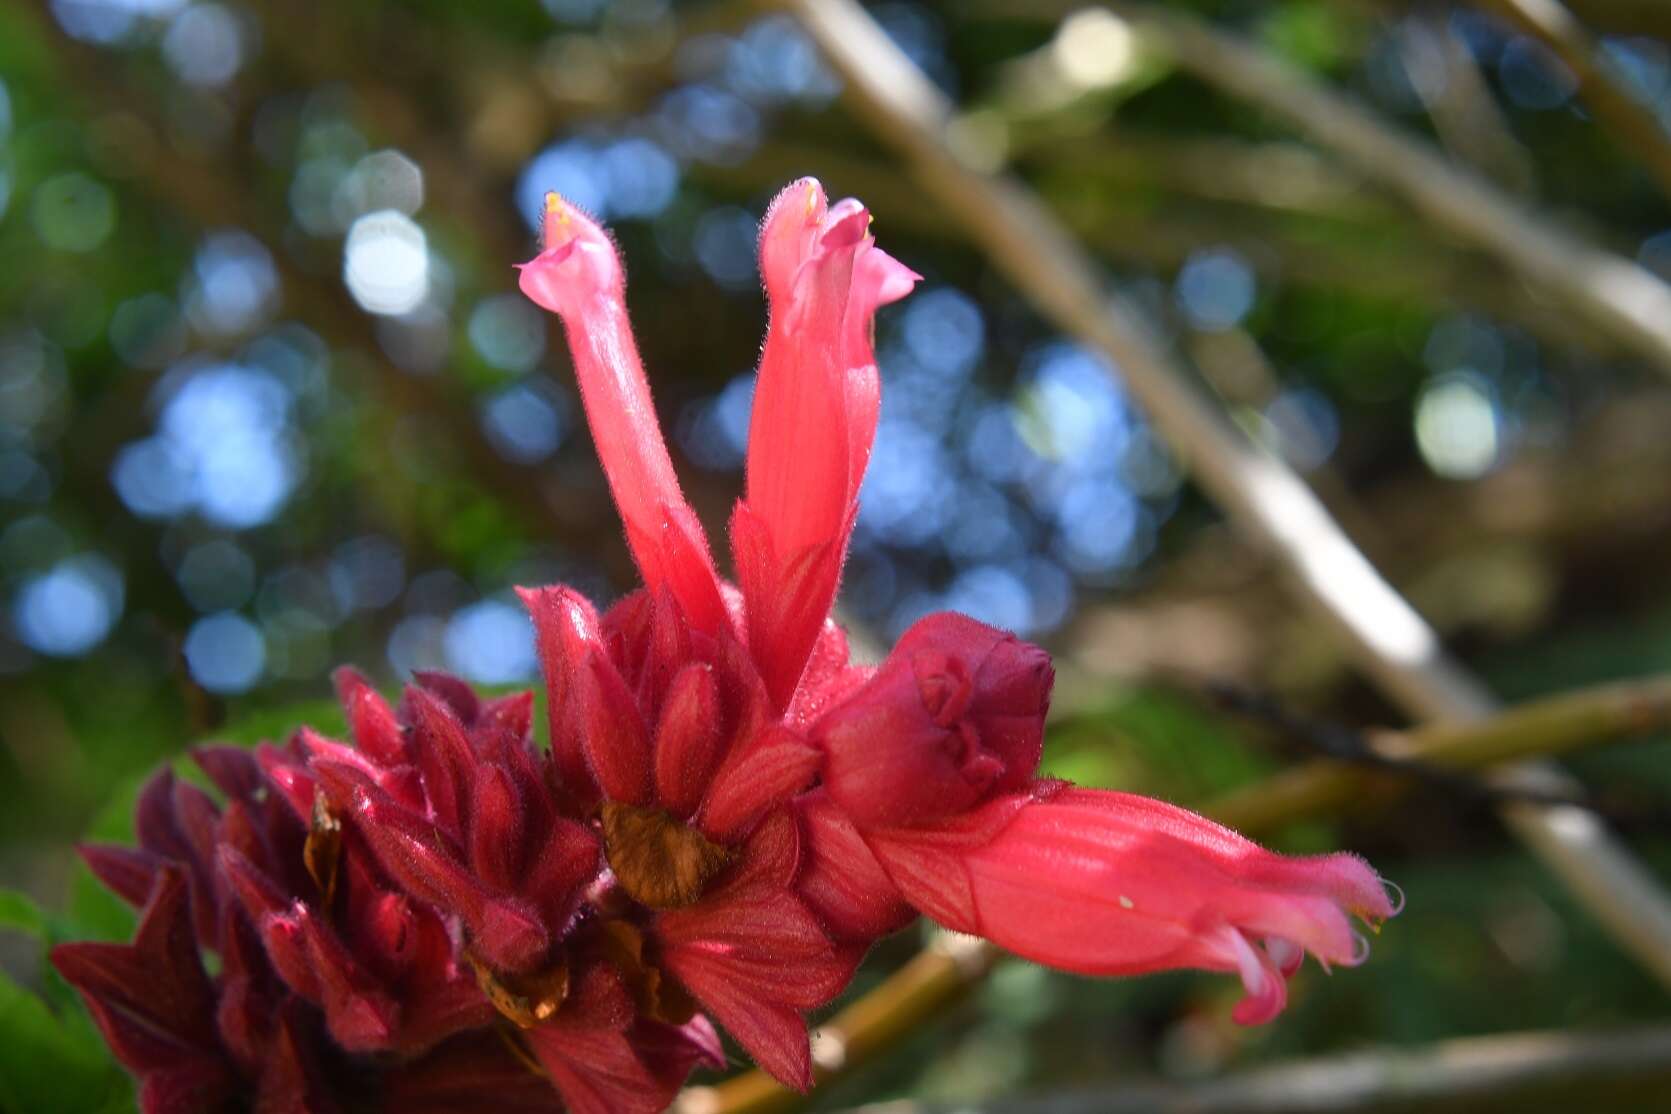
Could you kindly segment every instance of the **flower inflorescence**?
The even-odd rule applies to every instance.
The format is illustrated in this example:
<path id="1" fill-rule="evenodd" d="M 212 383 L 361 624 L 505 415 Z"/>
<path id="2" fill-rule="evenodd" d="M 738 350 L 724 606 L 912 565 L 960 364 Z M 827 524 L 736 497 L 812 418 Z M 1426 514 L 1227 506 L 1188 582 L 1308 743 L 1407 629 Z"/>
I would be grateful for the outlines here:
<path id="1" fill-rule="evenodd" d="M 867 210 L 804 179 L 779 194 L 761 229 L 761 266 L 771 310 L 750 433 L 746 494 L 730 518 L 736 583 L 719 578 L 702 528 L 673 475 L 626 315 L 620 259 L 604 231 L 554 195 L 547 205 L 545 249 L 521 270 L 524 293 L 563 319 L 595 441 L 645 585 L 601 613 L 567 586 L 524 589 L 543 667 L 550 745 L 535 743 L 530 694 L 485 699 L 450 675 L 419 673 L 394 707 L 352 670 L 336 675 L 352 738 L 339 743 L 304 728 L 283 745 L 193 752 L 220 799 L 165 770 L 146 786 L 137 809 L 138 847 L 86 847 L 94 873 L 144 912 L 132 944 L 62 944 L 52 958 L 83 995 L 117 1057 L 139 1077 L 144 1111 L 450 1111 L 490 1101 L 506 1111 L 649 1112 L 664 1108 L 692 1069 L 725 1065 L 716 1023 L 770 1074 L 801 1090 L 813 1083 L 805 1015 L 839 996 L 871 944 L 923 915 L 1059 969 L 1104 976 L 1189 967 L 1238 973 L 1247 992 L 1234 1017 L 1251 1024 L 1276 1016 L 1303 955 L 1349 965 L 1365 956 L 1348 916 L 1375 921 L 1395 913 L 1376 874 L 1352 855 L 1285 859 L 1185 810 L 1129 794 L 1081 789 L 1037 777 L 1053 671 L 1044 651 L 960 614 L 932 614 L 911 627 L 880 666 L 857 666 L 831 613 L 879 410 L 871 325 L 877 307 L 904 296 L 918 277 L 875 246 Z"/>

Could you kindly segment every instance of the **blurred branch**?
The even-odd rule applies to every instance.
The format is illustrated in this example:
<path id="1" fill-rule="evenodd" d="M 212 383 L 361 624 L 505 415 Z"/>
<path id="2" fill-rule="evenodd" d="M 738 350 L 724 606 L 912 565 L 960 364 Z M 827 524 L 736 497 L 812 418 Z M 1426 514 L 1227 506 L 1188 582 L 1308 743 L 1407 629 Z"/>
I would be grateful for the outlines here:
<path id="1" fill-rule="evenodd" d="M 1049 213 L 1014 181 L 982 170 L 962 157 L 947 132 L 953 107 L 854 0 L 781 0 L 777 5 L 796 14 L 846 81 L 846 95 L 884 141 L 902 151 L 921 181 L 1048 318 L 1109 356 L 1149 415 L 1231 517 L 1287 563 L 1307 598 L 1330 618 L 1360 663 L 1385 691 L 1422 719 L 1468 720 L 1488 717 L 1495 704 L 1479 683 L 1445 655 L 1432 631 L 1350 543 L 1299 478 L 1254 446 L 1201 396 L 1126 305 L 1106 294 L 1096 268 Z M 1671 984 L 1671 909 L 1653 881 L 1594 817 L 1580 809 L 1519 806 L 1502 810 L 1510 823 L 1644 965 Z M 925 1017 L 958 997 L 971 980 L 965 970 L 983 971 L 993 949 L 976 944 L 982 962 L 961 964 L 926 952 L 906 967 L 909 985 L 892 978 L 870 997 L 852 1005 L 823 1029 L 842 1057 L 820 1065 L 826 1072 L 850 1065 L 867 1042 L 863 1025 L 894 1008 Z M 712 1088 L 689 1091 L 680 1108 L 687 1114 L 738 1114 L 791 1108 L 798 1100 L 756 1071 Z M 1536 788 L 1563 789 L 1567 779 L 1546 767 L 1520 768 Z"/>
<path id="2" fill-rule="evenodd" d="M 1622 152 L 1642 164 L 1665 197 L 1671 200 L 1671 137 L 1652 110 L 1625 86 L 1581 21 L 1557 0 L 1485 0 L 1483 7 L 1496 11 L 1542 42 L 1567 65 L 1578 81 L 1578 91 L 1593 110 L 1599 122 L 1613 133 Z"/>
<path id="3" fill-rule="evenodd" d="M 1612 606 L 1634 608 L 1663 590 L 1662 570 L 1671 559 L 1671 419 L 1671 401 L 1661 393 L 1628 393 L 1588 414 L 1558 446 L 1524 446 L 1506 463 L 1467 485 L 1424 476 L 1357 493 L 1371 531 L 1369 551 L 1442 633 L 1511 640 L 1547 622 L 1564 591 L 1604 585 Z M 1071 711 L 1077 690 L 1101 694 L 1110 680 L 1173 672 L 1229 678 L 1319 700 L 1346 671 L 1316 615 L 1286 605 L 1271 562 L 1245 541 L 1222 529 L 1208 529 L 1189 540 L 1140 588 L 1115 600 L 1087 602 L 1056 640 L 1059 708 Z"/>
<path id="4" fill-rule="evenodd" d="M 1648 1109 L 1671 1083 L 1671 1026 L 1656 1026 L 1630 1030 L 1601 1032 L 1529 1032 L 1457 1039 L 1414 1048 L 1381 1049 L 1286 1063 L 1199 1083 L 1140 1083 L 1092 1092 L 988 1103 L 924 1104 L 906 1101 L 866 1106 L 850 1114 L 1091 1114 L 1371 1114 L 1589 1109 Z"/>
<path id="5" fill-rule="evenodd" d="M 1201 811 L 1231 827 L 1246 831 L 1271 831 L 1283 824 L 1347 806 L 1387 772 L 1420 779 L 1425 768 L 1441 771 L 1469 770 L 1540 757 L 1551 757 L 1594 744 L 1671 730 L 1671 675 L 1575 691 L 1522 704 L 1484 720 L 1467 723 L 1439 723 L 1356 738 L 1369 746 L 1366 755 L 1310 761 L 1218 798 Z M 1375 764 L 1374 772 L 1364 767 L 1366 761 Z"/>
<path id="6" fill-rule="evenodd" d="M 1448 9 L 1411 13 L 1399 30 L 1400 56 L 1443 144 L 1455 159 L 1470 164 L 1502 186 L 1521 196 L 1532 194 L 1537 179 L 1532 159 L 1511 131 L 1471 50 L 1453 28 Z"/>
<path id="7" fill-rule="evenodd" d="M 1569 0 L 1568 5 L 1587 25 L 1602 28 L 1614 34 L 1634 34 L 1663 37 L 1666 31 L 1666 14 L 1663 0 Z"/>
<path id="8" fill-rule="evenodd" d="M 1476 176 L 1449 163 L 1426 144 L 1402 132 L 1348 98 L 1320 84 L 1273 55 L 1179 11 L 1120 1 L 1102 5 L 1126 20 L 1137 33 L 1201 81 L 1285 120 L 1320 146 L 1333 151 L 1361 173 L 1393 190 L 1441 229 L 1492 254 L 1545 296 L 1552 308 L 1580 315 L 1662 373 L 1671 376 L 1671 288 L 1636 263 L 1594 246 L 1506 196 Z M 1034 18 L 1064 14 L 1074 5 L 1050 0 L 1027 8 Z"/>
<path id="9" fill-rule="evenodd" d="M 1425 237 L 1419 225 L 1396 219 L 1375 223 L 1346 217 L 1373 216 L 1372 198 L 1360 194 L 1361 204 L 1346 208 L 1341 179 L 1285 191 L 1277 179 L 1282 173 L 1309 174 L 1302 152 L 1265 151 L 1231 141 L 1178 142 L 1123 135 L 1117 138 L 1088 136 L 1063 146 L 1019 147 L 1016 153 L 1067 226 L 1106 259 L 1173 270 L 1206 243 L 1230 245 L 1262 276 L 1348 296 L 1439 309 L 1466 307 L 1517 323 L 1542 340 L 1567 349 L 1615 349 L 1616 343 L 1583 321 L 1553 313 L 1486 256 Z M 742 164 L 688 166 L 690 180 L 741 196 L 756 193 L 762 184 L 812 172 L 865 199 L 894 226 L 945 241 L 966 241 L 951 215 L 885 166 L 835 147 L 775 138 Z M 1129 205 L 1082 188 L 1087 170 L 1097 172 L 1099 182 L 1131 192 Z M 1165 197 L 1164 205 L 1143 203 L 1143 196 Z M 1289 218 L 1297 214 L 1311 219 L 1305 227 Z"/>

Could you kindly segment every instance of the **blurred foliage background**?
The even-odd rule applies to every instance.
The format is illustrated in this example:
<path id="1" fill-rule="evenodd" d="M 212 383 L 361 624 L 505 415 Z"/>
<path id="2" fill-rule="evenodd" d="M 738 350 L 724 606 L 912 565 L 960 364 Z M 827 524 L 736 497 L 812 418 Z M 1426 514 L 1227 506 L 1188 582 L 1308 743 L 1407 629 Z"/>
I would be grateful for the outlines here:
<path id="1" fill-rule="evenodd" d="M 494 0 L 459 6 L 427 0 L 4 0 L 0 34 L 0 880 L 35 897 L 62 929 L 121 931 L 73 866 L 72 842 L 145 771 L 197 739 L 281 735 L 302 719 L 332 727 L 327 671 L 351 661 L 391 685 L 414 668 L 445 667 L 492 686 L 526 683 L 536 670 L 531 633 L 510 586 L 563 579 L 606 601 L 635 580 L 583 422 L 560 330 L 516 293 L 512 263 L 531 257 L 539 194 L 552 188 L 611 223 L 628 260 L 632 309 L 681 476 L 716 537 L 737 493 L 763 309 L 752 256 L 758 214 L 781 183 L 807 173 L 873 207 L 880 241 L 927 280 L 877 326 L 885 405 L 841 604 L 856 632 L 882 646 L 925 610 L 954 607 L 1042 642 L 1058 656 L 1061 685 L 1048 763 L 1063 775 L 1194 803 L 1307 755 L 1305 740 L 1228 712 L 1203 694 L 1207 680 L 1258 690 L 1328 723 L 1398 724 L 1258 554 L 1231 535 L 1101 358 L 1051 330 L 841 103 L 842 84 L 789 17 L 732 0 Z M 1506 700 L 1671 668 L 1671 396 L 1664 379 L 1573 311 L 1256 108 L 1183 74 L 1106 12 L 1019 1 L 871 5 L 886 33 L 957 103 L 960 140 L 1036 188 L 1257 440 L 1305 474 L 1371 557 Z M 1008 964 L 952 1015 L 814 1100 L 823 1109 L 892 1096 L 955 1101 L 1148 1078 L 1197 1079 L 1295 1056 L 1531 1028 L 1585 1030 L 1664 1018 L 1667 1001 L 1470 796 L 1432 785 L 1286 832 L 1282 847 L 1359 849 L 1410 895 L 1367 966 L 1340 979 L 1304 974 L 1281 1023 L 1251 1032 L 1229 1025 L 1232 980 L 1183 975 L 1101 984 Z M 1643 140 L 1598 124 L 1580 73 L 1492 5 L 1232 0 L 1179 6 L 1356 100 L 1555 225 L 1671 278 L 1671 214 Z M 1671 112 L 1671 14 L 1648 0 L 1573 0 L 1605 77 L 1663 134 Z M 1572 765 L 1650 862 L 1670 867 L 1671 745 L 1652 739 L 1587 753 Z M 29 1015 L 32 986 L 70 1018 L 48 1044 L 73 1061 L 86 1034 L 27 933 L 1 933 L 7 1017 Z M 26 1041 L 0 1057 L 0 1075 L 44 1062 Z M 862 978 L 877 979 L 919 941 L 886 945 Z M 15 899 L 0 923 L 49 932 Z M 0 1102 L 37 1110 L 12 1081 Z"/>

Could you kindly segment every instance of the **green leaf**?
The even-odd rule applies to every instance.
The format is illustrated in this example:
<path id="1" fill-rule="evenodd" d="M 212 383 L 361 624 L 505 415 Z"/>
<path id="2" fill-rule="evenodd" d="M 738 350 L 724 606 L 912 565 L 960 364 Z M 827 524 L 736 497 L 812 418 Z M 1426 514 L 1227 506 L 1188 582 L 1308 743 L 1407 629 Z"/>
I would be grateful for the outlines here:
<path id="1" fill-rule="evenodd" d="M 48 1110 L 64 1114 L 102 1114 L 131 1107 L 131 1101 L 123 1098 L 129 1084 L 91 1029 L 66 1025 L 42 1000 L 0 972 L 0 1109 L 9 1114 L 34 1114 Z"/>
<path id="2" fill-rule="evenodd" d="M 0 927 L 19 931 L 44 941 L 48 936 L 49 927 L 47 917 L 29 895 L 11 889 L 0 889 Z"/>

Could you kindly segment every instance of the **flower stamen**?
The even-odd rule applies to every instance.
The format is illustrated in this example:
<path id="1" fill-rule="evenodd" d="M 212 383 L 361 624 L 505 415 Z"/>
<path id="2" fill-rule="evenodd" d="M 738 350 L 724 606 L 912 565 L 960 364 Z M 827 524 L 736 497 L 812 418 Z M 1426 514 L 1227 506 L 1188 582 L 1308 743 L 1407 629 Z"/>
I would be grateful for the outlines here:
<path id="1" fill-rule="evenodd" d="M 343 833 L 341 820 L 330 809 L 323 789 L 316 789 L 309 830 L 303 848 L 304 866 L 322 894 L 324 903 L 328 907 L 334 898 L 342 852 Z"/>
<path id="2" fill-rule="evenodd" d="M 547 191 L 544 196 L 544 213 L 542 227 L 542 246 L 547 250 L 557 246 L 566 239 L 570 220 L 570 208 L 559 193 L 555 191 Z"/>

